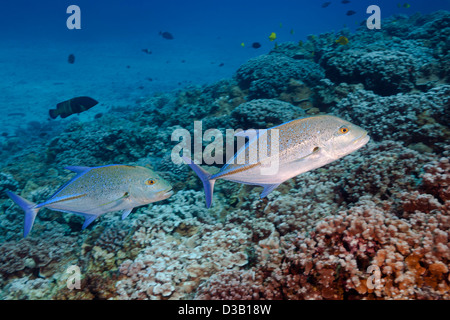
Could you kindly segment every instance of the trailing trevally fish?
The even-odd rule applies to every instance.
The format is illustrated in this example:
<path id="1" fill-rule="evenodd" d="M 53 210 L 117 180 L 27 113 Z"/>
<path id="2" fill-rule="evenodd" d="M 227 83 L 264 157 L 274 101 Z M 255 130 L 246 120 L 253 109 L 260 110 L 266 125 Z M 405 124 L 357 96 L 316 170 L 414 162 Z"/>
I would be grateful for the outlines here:
<path id="1" fill-rule="evenodd" d="M 265 197 L 283 182 L 300 174 L 323 166 L 333 161 L 341 158 L 357 150 L 363 146 L 370 140 L 367 131 L 356 125 L 335 116 L 327 115 L 319 115 L 293 120 L 267 130 L 258 130 L 259 134 L 252 135 L 247 132 L 251 130 L 238 132 L 235 136 L 250 136 L 249 141 L 231 158 L 227 162 L 217 174 L 210 174 L 188 158 L 183 156 L 184 161 L 194 170 L 203 183 L 207 208 L 211 206 L 215 180 L 222 179 L 252 185 L 257 185 L 264 188 L 260 198 Z M 251 161 L 251 151 L 257 150 L 259 154 L 264 148 L 268 150 L 265 157 L 254 157 L 255 161 Z M 246 161 L 236 161 L 244 155 Z M 277 170 L 268 170 L 272 166 Z"/>
<path id="2" fill-rule="evenodd" d="M 24 238 L 28 235 L 33 225 L 36 215 L 41 208 L 48 208 L 56 211 L 74 213 L 83 216 L 85 220 L 82 228 L 83 230 L 98 217 L 108 212 L 117 211 L 122 211 L 122 219 L 126 218 L 131 212 L 133 208 L 169 198 L 173 193 L 171 185 L 156 173 L 148 168 L 137 166 L 114 164 L 96 167 L 71 166 L 64 168 L 78 173 L 73 178 L 62 186 L 45 202 L 38 204 L 33 203 L 9 191 L 5 192 L 11 199 L 25 211 Z"/>

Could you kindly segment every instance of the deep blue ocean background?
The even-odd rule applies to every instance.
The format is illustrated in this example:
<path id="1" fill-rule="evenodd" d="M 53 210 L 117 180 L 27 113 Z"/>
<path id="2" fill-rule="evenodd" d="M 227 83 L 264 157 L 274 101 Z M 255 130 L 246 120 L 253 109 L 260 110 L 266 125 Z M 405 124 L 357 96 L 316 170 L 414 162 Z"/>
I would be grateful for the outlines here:
<path id="1" fill-rule="evenodd" d="M 2 76 L 0 83 L 0 109 L 6 113 L 24 113 L 29 121 L 47 119 L 47 110 L 59 102 L 75 96 L 86 95 L 94 96 L 102 103 L 96 108 L 99 113 L 107 107 L 133 106 L 136 100 L 151 93 L 181 88 L 190 84 L 204 84 L 231 77 L 238 67 L 250 58 L 269 52 L 275 44 L 268 39 L 271 32 L 276 32 L 278 42 L 306 40 L 308 35 L 341 30 L 344 26 L 353 30 L 367 19 L 366 8 L 373 3 L 380 6 L 382 19 L 394 14 L 427 13 L 450 7 L 450 0 L 417 1 L 352 1 L 346 4 L 333 0 L 328 7 L 322 8 L 323 1 L 158 1 L 119 0 L 103 1 L 33 1 L 20 0 L 3 2 L 0 11 L 0 68 Z M 81 30 L 70 30 L 66 28 L 67 6 L 77 4 L 81 10 Z M 24 123 L 23 117 L 3 117 L 2 131 L 11 134 Z M 175 39 L 168 41 L 159 35 L 160 30 L 172 33 Z M 67 63 L 68 54 L 74 54 L 76 59 L 73 65 Z M 260 42 L 261 48 L 255 49 L 250 46 L 254 42 Z M 357 14 L 346 16 L 347 10 L 353 10 Z M 405 3 L 411 4 L 409 8 L 397 7 Z M 145 54 L 141 49 L 149 49 L 153 54 Z M 81 120 L 90 115 L 81 115 Z"/>

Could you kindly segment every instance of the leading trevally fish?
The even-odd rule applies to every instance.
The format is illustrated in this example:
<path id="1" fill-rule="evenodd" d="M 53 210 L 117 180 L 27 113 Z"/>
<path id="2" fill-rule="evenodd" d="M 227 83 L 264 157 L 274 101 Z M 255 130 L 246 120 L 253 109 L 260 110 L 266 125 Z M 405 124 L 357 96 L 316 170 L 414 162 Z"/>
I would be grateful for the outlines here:
<path id="1" fill-rule="evenodd" d="M 73 213 L 83 216 L 85 219 L 82 229 L 84 229 L 98 217 L 108 212 L 117 211 L 122 211 L 122 219 L 126 218 L 131 212 L 133 208 L 169 198 L 173 193 L 171 185 L 156 173 L 148 168 L 137 166 L 115 164 L 96 167 L 90 167 L 70 166 L 65 168 L 78 174 L 62 186 L 45 202 L 38 204 L 33 203 L 9 191 L 5 192 L 11 199 L 25 211 L 24 238 L 28 235 L 33 225 L 36 215 L 41 208 L 47 208 L 57 211 Z"/>
<path id="2" fill-rule="evenodd" d="M 244 131 L 234 136 L 250 136 L 249 141 L 215 174 L 210 174 L 188 158 L 183 156 L 184 161 L 193 169 L 202 181 L 204 187 L 207 207 L 211 207 L 214 184 L 217 179 L 222 179 L 250 185 L 257 185 L 264 188 L 260 198 L 263 198 L 285 181 L 300 174 L 323 166 L 347 155 L 365 145 L 370 139 L 366 131 L 360 127 L 335 116 L 327 115 L 319 115 L 293 120 L 267 130 L 264 135 L 257 134 L 252 137 Z M 249 161 L 249 149 L 258 150 L 257 146 L 261 146 L 261 140 L 264 136 L 266 147 L 273 137 L 277 137 L 278 147 L 267 153 L 267 157 L 259 157 L 253 162 Z M 267 168 L 273 164 L 277 164 L 276 169 L 271 172 L 262 170 Z M 245 152 L 245 160 L 239 165 L 238 156 Z M 270 147 L 275 142 L 271 141 Z"/>

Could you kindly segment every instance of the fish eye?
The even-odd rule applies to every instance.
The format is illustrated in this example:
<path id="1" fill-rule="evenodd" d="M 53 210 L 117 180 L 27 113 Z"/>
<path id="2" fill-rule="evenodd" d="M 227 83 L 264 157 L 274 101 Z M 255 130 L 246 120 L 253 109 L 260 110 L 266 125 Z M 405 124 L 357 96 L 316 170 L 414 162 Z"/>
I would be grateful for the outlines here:
<path id="1" fill-rule="evenodd" d="M 339 128 L 339 132 L 342 134 L 345 134 L 349 132 L 349 128 L 348 128 L 344 126 Z"/>
<path id="2" fill-rule="evenodd" d="M 148 185 L 152 185 L 156 183 L 156 180 L 154 179 L 149 179 L 145 181 L 145 184 Z"/>

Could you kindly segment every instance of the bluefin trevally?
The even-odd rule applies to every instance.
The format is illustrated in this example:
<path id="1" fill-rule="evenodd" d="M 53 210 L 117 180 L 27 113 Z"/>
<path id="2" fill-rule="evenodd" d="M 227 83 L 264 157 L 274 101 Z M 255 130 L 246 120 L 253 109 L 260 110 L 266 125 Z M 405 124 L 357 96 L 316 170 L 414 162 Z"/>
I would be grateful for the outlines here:
<path id="1" fill-rule="evenodd" d="M 126 218 L 131 212 L 133 208 L 169 198 L 173 194 L 171 185 L 152 170 L 145 167 L 113 164 L 96 167 L 71 166 L 64 168 L 78 173 L 73 178 L 62 186 L 45 202 L 38 204 L 29 201 L 9 191 L 5 191 L 9 197 L 25 211 L 24 238 L 28 235 L 33 225 L 36 215 L 41 208 L 48 208 L 56 211 L 74 213 L 83 216 L 85 219 L 82 229 L 84 229 L 98 217 L 108 212 L 117 211 L 122 211 L 122 219 Z"/>
<path id="2" fill-rule="evenodd" d="M 206 207 L 210 207 L 212 203 L 213 190 L 215 181 L 221 179 L 252 185 L 257 185 L 264 188 L 260 198 L 263 198 L 285 181 L 305 172 L 321 167 L 333 161 L 341 158 L 362 147 L 370 140 L 367 131 L 356 125 L 332 115 L 319 115 L 293 120 L 267 130 L 267 133 L 264 138 L 266 144 L 273 137 L 277 136 L 277 152 L 273 149 L 266 158 L 259 158 L 253 162 L 249 161 L 249 150 L 261 145 L 262 136 L 257 134 L 254 138 L 250 138 L 246 145 L 239 150 L 216 174 L 211 174 L 196 164 L 192 162 L 190 158 L 183 156 L 184 161 L 194 170 L 203 183 L 206 200 Z M 272 163 L 277 163 L 277 170 L 270 174 L 262 170 Z M 243 152 L 246 160 L 240 163 L 236 160 Z M 246 132 L 242 132 L 236 135 L 241 137 Z"/>

